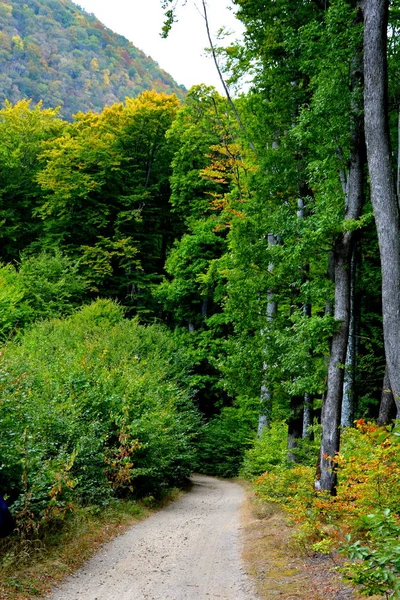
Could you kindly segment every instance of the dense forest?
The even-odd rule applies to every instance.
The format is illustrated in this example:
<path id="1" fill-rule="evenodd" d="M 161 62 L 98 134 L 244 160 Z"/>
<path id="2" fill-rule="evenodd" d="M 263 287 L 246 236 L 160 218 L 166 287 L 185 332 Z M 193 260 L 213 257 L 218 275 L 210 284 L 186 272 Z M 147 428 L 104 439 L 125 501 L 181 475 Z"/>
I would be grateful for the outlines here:
<path id="1" fill-rule="evenodd" d="M 154 62 L 125 38 L 109 30 L 92 14 L 88 14 L 70 0 L 0 0 L 0 54 L 2 65 L 0 77 L 0 103 L 8 100 L 14 103 L 28 97 L 35 103 L 42 101 L 46 108 L 61 106 L 61 117 L 69 119 L 79 111 L 101 111 L 105 106 L 124 101 L 125 97 L 136 97 L 141 91 L 154 89 L 160 92 L 176 93 L 182 98 L 185 90 Z"/>
<path id="2" fill-rule="evenodd" d="M 264 501 L 281 503 L 297 523 L 297 542 L 308 550 L 328 554 L 339 547 L 351 560 L 342 568 L 346 577 L 366 594 L 400 598 L 399 511 L 400 451 L 398 430 L 400 322 L 399 114 L 398 45 L 399 5 L 375 0 L 292 1 L 234 0 L 246 29 L 244 43 L 216 50 L 230 84 L 252 76 L 250 91 L 232 100 L 203 85 L 193 87 L 181 103 L 177 96 L 149 90 L 95 112 L 81 112 L 68 122 L 55 109 L 12 98 L 0 112 L 0 334 L 3 346 L 0 356 L 0 484 L 17 519 L 17 534 L 29 542 L 55 523 L 61 524 L 80 506 L 103 506 L 117 498 L 160 495 L 170 486 L 182 484 L 193 470 L 225 477 L 240 475 L 253 480 L 258 496 Z M 174 11 L 168 11 L 165 32 L 173 25 Z"/>

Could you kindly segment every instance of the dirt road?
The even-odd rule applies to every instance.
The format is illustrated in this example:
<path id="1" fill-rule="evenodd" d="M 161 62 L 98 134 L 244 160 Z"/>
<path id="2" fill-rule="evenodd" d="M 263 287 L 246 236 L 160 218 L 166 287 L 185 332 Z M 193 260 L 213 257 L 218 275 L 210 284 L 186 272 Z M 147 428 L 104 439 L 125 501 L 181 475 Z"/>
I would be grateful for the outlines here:
<path id="1" fill-rule="evenodd" d="M 50 596 L 49 600 L 258 600 L 244 571 L 240 555 L 239 512 L 244 493 L 240 485 L 203 476 L 195 476 L 192 490 L 179 500 L 146 520 L 138 524 L 103 548 L 100 552 Z"/>

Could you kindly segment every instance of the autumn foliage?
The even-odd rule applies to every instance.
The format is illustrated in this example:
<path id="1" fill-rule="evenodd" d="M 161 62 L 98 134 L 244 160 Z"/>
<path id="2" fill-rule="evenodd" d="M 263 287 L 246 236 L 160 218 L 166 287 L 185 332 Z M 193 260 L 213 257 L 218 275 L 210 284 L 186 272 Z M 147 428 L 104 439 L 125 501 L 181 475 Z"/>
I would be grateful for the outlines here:
<path id="1" fill-rule="evenodd" d="M 389 548 L 398 538 L 400 523 L 400 434 L 395 427 L 379 427 L 373 422 L 360 419 L 355 422 L 355 428 L 344 430 L 341 451 L 335 458 L 338 471 L 338 483 L 335 497 L 314 488 L 315 468 L 299 465 L 288 468 L 272 469 L 259 476 L 255 482 L 256 492 L 260 499 L 280 503 L 296 525 L 296 541 L 304 550 L 329 553 L 339 549 L 356 561 L 347 564 L 343 570 L 350 581 L 363 585 L 364 592 L 381 593 L 391 588 L 393 580 L 389 574 L 396 571 L 397 567 L 392 564 L 397 558 Z M 386 588 L 382 581 L 374 584 L 368 579 L 369 567 L 368 560 L 380 551 L 380 544 L 387 544 L 387 556 L 381 557 L 382 577 L 387 576 Z M 365 561 L 361 567 L 359 560 Z"/>

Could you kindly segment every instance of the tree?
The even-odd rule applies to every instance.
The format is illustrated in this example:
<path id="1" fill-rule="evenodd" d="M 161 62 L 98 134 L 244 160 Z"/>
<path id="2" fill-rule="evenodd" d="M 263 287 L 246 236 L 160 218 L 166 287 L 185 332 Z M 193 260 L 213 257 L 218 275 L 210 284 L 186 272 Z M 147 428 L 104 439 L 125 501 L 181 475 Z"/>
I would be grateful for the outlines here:
<path id="1" fill-rule="evenodd" d="M 167 135 L 175 150 L 172 165 L 171 185 L 172 189 L 171 200 L 173 211 L 183 217 L 182 234 L 176 241 L 168 256 L 165 266 L 167 278 L 155 291 L 166 319 L 173 326 L 184 327 L 192 333 L 186 340 L 188 352 L 195 356 L 196 399 L 202 411 L 209 417 L 220 410 L 222 404 L 227 402 L 226 395 L 221 388 L 218 361 L 225 352 L 223 346 L 225 338 L 229 331 L 229 318 L 223 315 L 223 305 L 226 292 L 225 279 L 221 274 L 219 260 L 223 261 L 227 251 L 227 234 L 233 215 L 242 206 L 235 190 L 238 180 L 241 185 L 241 194 L 245 193 L 245 181 L 239 147 L 235 141 L 236 122 L 229 111 L 227 102 L 214 89 L 203 86 L 196 86 L 189 91 L 186 101 Z"/>
<path id="2" fill-rule="evenodd" d="M 321 406 L 317 396 L 323 396 L 322 422 L 321 487 L 333 492 L 335 483 L 335 455 L 339 448 L 339 433 L 345 372 L 354 374 L 356 353 L 360 353 L 349 399 L 354 397 L 356 383 L 361 400 L 359 410 L 373 411 L 370 395 L 378 396 L 370 379 L 360 383 L 369 363 L 381 367 L 379 309 L 374 299 L 380 278 L 372 257 L 375 241 L 372 232 L 369 206 L 362 212 L 366 190 L 364 167 L 362 52 L 362 20 L 356 1 L 336 0 L 330 3 L 283 0 L 273 3 L 256 0 L 237 0 L 238 15 L 246 27 L 244 47 L 229 47 L 225 52 L 235 76 L 252 69 L 253 85 L 247 97 L 236 101 L 244 128 L 235 137 L 254 148 L 253 170 L 249 171 L 246 184 L 248 191 L 240 210 L 241 218 L 232 218 L 227 239 L 228 251 L 218 263 L 227 280 L 224 314 L 231 321 L 236 338 L 230 349 L 239 354 L 230 363 L 241 364 L 237 357 L 252 356 L 259 368 L 248 387 L 252 389 L 263 373 L 262 385 L 273 418 L 279 415 L 289 419 L 290 437 L 307 432 L 299 426 L 302 409 L 310 422 L 310 402 L 315 398 L 316 417 Z M 368 309 L 367 300 L 362 296 L 358 315 L 354 309 L 355 295 L 364 285 L 373 301 L 373 310 Z M 175 20 L 171 2 L 165 1 L 163 7 L 168 8 L 166 32 Z M 356 252 L 365 261 L 355 273 Z M 279 240 L 278 244 L 267 243 L 269 239 Z M 367 273 L 368 265 L 373 266 L 373 273 Z M 267 306 L 276 307 L 272 315 Z M 356 324 L 355 316 L 364 318 Z"/>
<path id="3" fill-rule="evenodd" d="M 45 166 L 38 175 L 38 180 L 47 196 L 38 211 L 43 220 L 44 236 L 42 243 L 44 247 L 58 246 L 68 253 L 80 258 L 93 291 L 117 296 L 125 303 L 143 312 L 149 309 L 150 287 L 162 273 L 167 249 L 173 242 L 175 224 L 180 219 L 171 217 L 169 202 L 169 184 L 171 149 L 165 135 L 175 117 L 179 103 L 177 97 L 153 92 L 146 92 L 136 99 L 127 99 L 125 104 L 113 105 L 99 114 L 79 114 L 62 137 L 47 145 L 42 155 Z"/>
<path id="4" fill-rule="evenodd" d="M 33 108 L 30 101 L 23 100 L 14 105 L 8 102 L 0 112 L 0 237 L 1 246 L 0 256 L 3 261 L 14 261 L 19 259 L 20 252 L 40 237 L 42 232 L 42 223 L 36 212 L 42 201 L 42 191 L 36 179 L 38 173 L 43 164 L 40 155 L 44 143 L 62 136 L 66 124 L 58 116 L 58 110 L 48 109 L 43 109 L 41 103 Z"/>
<path id="5" fill-rule="evenodd" d="M 365 129 L 368 165 L 371 187 L 371 197 L 377 229 L 381 261 L 382 277 L 382 300 L 385 349 L 389 379 L 397 407 L 398 416 L 400 412 L 400 239 L 400 222 L 399 207 L 394 178 L 389 135 L 387 63 L 387 32 L 389 3 L 384 0 L 367 0 L 363 1 L 364 24 Z"/>

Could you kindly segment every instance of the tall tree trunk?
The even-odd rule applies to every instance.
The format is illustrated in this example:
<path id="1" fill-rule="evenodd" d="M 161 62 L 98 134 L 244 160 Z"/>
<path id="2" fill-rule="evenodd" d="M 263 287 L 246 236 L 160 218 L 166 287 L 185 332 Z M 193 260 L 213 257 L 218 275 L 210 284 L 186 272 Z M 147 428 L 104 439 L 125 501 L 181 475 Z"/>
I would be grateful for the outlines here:
<path id="1" fill-rule="evenodd" d="M 396 186 L 397 198 L 399 201 L 400 197 L 400 106 L 399 104 L 398 111 L 398 125 L 397 129 L 398 137 L 397 160 L 397 175 Z"/>
<path id="2" fill-rule="evenodd" d="M 302 434 L 302 438 L 309 438 L 310 436 L 309 428 L 313 423 L 313 399 L 310 393 L 306 393 L 304 396 L 303 419 Z M 305 304 L 303 308 L 304 315 L 310 318 L 312 313 L 311 312 L 311 304 Z"/>
<path id="3" fill-rule="evenodd" d="M 390 385 L 387 366 L 386 365 L 385 370 L 379 412 L 377 423 L 381 426 L 389 424 L 395 417 L 400 418 L 396 414 L 396 406 Z"/>
<path id="4" fill-rule="evenodd" d="M 261 409 L 259 415 L 257 436 L 260 438 L 264 430 L 269 426 L 270 418 L 271 402 L 272 398 L 270 390 L 268 386 L 263 383 L 261 387 L 260 396 Z M 264 375 L 268 369 L 266 363 L 264 363 L 263 367 Z"/>
<path id="5" fill-rule="evenodd" d="M 338 330 L 333 334 L 328 370 L 327 390 L 322 411 L 322 431 L 320 469 L 320 489 L 335 493 L 336 478 L 334 458 L 339 449 L 340 433 L 340 424 L 344 373 L 343 366 L 345 362 L 347 349 L 350 315 L 351 269 L 351 260 L 355 239 L 355 231 L 346 231 L 336 242 L 334 253 L 335 271 L 335 299 L 334 316 L 338 323 Z M 347 186 L 345 220 L 358 220 L 361 214 L 363 198 L 364 142 L 362 120 L 354 116 L 352 139 L 352 148 Z"/>
<path id="6" fill-rule="evenodd" d="M 312 424 L 312 412 L 313 404 L 311 396 L 309 393 L 305 393 L 303 401 L 303 416 L 302 429 L 300 437 L 307 438 L 309 437 L 309 433 L 308 429 Z M 298 200 L 298 208 L 297 215 L 299 219 L 305 219 L 305 205 L 304 198 L 300 197 Z M 304 317 L 309 318 L 311 317 L 311 305 L 307 303 L 303 305 L 303 311 Z M 304 270 L 308 276 L 309 270 L 309 265 L 307 265 Z"/>
<path id="7" fill-rule="evenodd" d="M 310 438 L 310 433 L 309 428 L 313 423 L 313 404 L 312 399 L 310 394 L 305 394 L 304 399 L 303 417 L 302 432 L 302 438 Z"/>
<path id="8" fill-rule="evenodd" d="M 398 413 L 400 409 L 400 229 L 400 216 L 391 156 L 389 133 L 387 92 L 387 57 L 386 50 L 387 42 L 388 0 L 365 0 L 363 4 L 364 14 L 364 65 L 365 87 L 365 129 L 372 202 L 377 230 L 380 253 L 382 274 L 382 298 L 384 342 L 390 387 L 394 396 Z"/>
<path id="9" fill-rule="evenodd" d="M 263 381 L 260 394 L 260 405 L 261 403 L 258 426 L 258 437 L 260 437 L 263 431 L 269 424 L 272 395 L 269 386 L 266 382 L 268 375 L 268 365 L 266 361 L 263 362 Z M 267 315 L 267 328 L 270 326 L 277 312 L 277 304 L 274 298 L 273 290 L 269 288 L 268 292 Z M 271 246 L 278 244 L 278 237 L 271 233 L 268 236 L 268 245 Z M 273 262 L 269 263 L 268 270 L 271 275 L 274 267 Z M 262 331 L 262 335 L 266 334 Z"/>
<path id="10" fill-rule="evenodd" d="M 357 254 L 357 243 L 355 242 L 353 246 L 352 252 L 350 270 L 350 305 L 349 328 L 348 340 L 345 364 L 342 407 L 341 414 L 341 427 L 351 427 L 353 424 L 355 408 L 355 383 L 356 361 L 356 331 L 357 325 L 356 302 L 356 292 Z"/>

